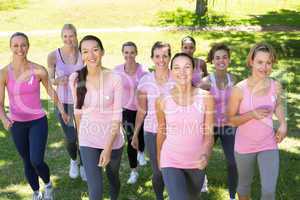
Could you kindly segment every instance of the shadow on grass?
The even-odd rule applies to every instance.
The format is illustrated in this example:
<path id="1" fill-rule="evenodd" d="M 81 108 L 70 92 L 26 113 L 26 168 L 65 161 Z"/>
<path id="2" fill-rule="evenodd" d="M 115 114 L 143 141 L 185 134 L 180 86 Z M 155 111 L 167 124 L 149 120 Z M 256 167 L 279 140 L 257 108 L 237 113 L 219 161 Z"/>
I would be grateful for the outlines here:
<path id="1" fill-rule="evenodd" d="M 73 180 L 68 177 L 69 163 L 69 158 L 64 145 L 53 145 L 63 143 L 63 135 L 55 116 L 52 105 L 47 100 L 43 100 L 43 105 L 48 112 L 49 135 L 46 156 L 46 160 L 49 165 L 51 172 L 51 176 L 54 182 L 56 199 L 71 200 L 80 200 L 84 197 L 87 198 L 87 184 L 79 179 Z M 0 144 L 1 148 L 0 153 L 1 157 L 0 162 L 5 164 L 0 165 L 0 188 L 4 191 L 1 191 L 0 198 L 11 200 L 19 200 L 24 199 L 16 192 L 5 191 L 5 188 L 16 187 L 17 189 L 19 184 L 27 185 L 23 173 L 23 167 L 22 162 L 17 153 L 14 145 L 10 138 L 9 134 L 6 135 L 0 139 Z M 120 171 L 121 185 L 120 199 L 133 200 L 154 200 L 155 196 L 152 188 L 151 179 L 152 174 L 150 164 L 139 169 L 140 176 L 137 184 L 133 185 L 126 184 L 130 171 L 125 147 L 124 147 Z M 300 167 L 299 155 L 297 154 L 281 150 L 281 167 L 277 190 L 277 195 L 279 200 L 292 199 L 297 199 L 297 192 L 296 188 L 299 188 L 299 176 L 298 172 Z M 227 190 L 226 180 L 227 172 L 224 155 L 219 144 L 214 146 L 214 152 L 207 170 L 210 193 L 202 195 L 204 200 L 220 200 L 224 195 L 219 190 Z M 253 185 L 253 199 L 258 199 L 260 189 L 258 176 L 256 175 Z M 108 199 L 108 182 L 106 176 L 104 176 L 104 197 Z M 31 194 L 29 186 L 26 186 L 29 194 Z M 293 136 L 299 140 L 299 135 Z M 167 198 L 166 191 L 164 196 Z M 1 125 L 1 130 L 4 130 Z"/>
<path id="2" fill-rule="evenodd" d="M 283 10 L 269 12 L 265 14 L 261 15 L 251 15 L 249 19 L 234 20 L 224 15 L 220 15 L 211 11 L 207 15 L 203 16 L 199 16 L 193 11 L 187 9 L 179 8 L 175 9 L 177 10 L 169 11 L 161 11 L 157 13 L 157 20 L 156 25 L 169 26 L 175 26 L 179 27 L 182 26 L 188 26 L 192 27 L 197 26 L 226 26 L 249 25 L 258 25 L 262 26 L 262 31 L 273 31 L 296 30 L 300 30 L 300 11 L 291 10 L 281 9 Z"/>

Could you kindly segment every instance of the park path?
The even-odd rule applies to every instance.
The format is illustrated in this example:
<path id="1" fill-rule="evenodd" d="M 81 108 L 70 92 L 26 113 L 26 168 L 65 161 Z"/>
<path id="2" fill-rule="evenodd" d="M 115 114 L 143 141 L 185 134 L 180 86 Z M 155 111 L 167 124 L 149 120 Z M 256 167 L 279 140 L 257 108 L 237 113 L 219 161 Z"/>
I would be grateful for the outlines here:
<path id="1" fill-rule="evenodd" d="M 182 27 L 169 26 L 165 27 L 158 27 L 140 26 L 136 27 L 118 28 L 105 28 L 83 29 L 78 29 L 78 33 L 108 33 L 129 32 L 153 32 L 176 31 L 230 31 L 253 32 L 266 32 L 270 31 L 281 32 L 290 31 L 288 32 L 295 31 L 300 31 L 300 26 L 290 27 L 292 26 L 264 26 L 252 25 L 246 26 L 223 26 L 201 27 L 186 27 L 182 26 Z M 25 31 L 28 35 L 43 36 L 47 35 L 48 36 L 60 34 L 61 30 L 57 29 L 47 29 L 43 30 L 37 30 Z M 0 31 L 0 37 L 7 37 L 14 33 L 13 31 Z"/>

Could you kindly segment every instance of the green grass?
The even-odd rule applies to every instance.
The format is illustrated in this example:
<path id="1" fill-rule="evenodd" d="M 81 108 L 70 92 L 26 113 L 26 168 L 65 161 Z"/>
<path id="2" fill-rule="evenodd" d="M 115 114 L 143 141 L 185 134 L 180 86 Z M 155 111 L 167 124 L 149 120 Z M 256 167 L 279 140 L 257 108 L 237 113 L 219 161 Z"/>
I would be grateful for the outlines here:
<path id="1" fill-rule="evenodd" d="M 240 80 L 246 77 L 249 72 L 245 65 L 245 59 L 251 45 L 259 41 L 267 41 L 275 47 L 279 57 L 279 63 L 274 66 L 272 76 L 281 81 L 285 89 L 289 132 L 289 136 L 280 146 L 281 163 L 277 191 L 277 200 L 293 200 L 299 198 L 300 178 L 299 174 L 300 168 L 300 138 L 299 134 L 300 124 L 300 75 L 297 69 L 300 64 L 300 32 L 267 32 L 257 33 L 235 32 L 165 32 L 143 33 L 128 33 L 107 33 L 95 34 L 102 39 L 105 50 L 103 64 L 110 68 L 124 61 L 121 55 L 121 43 L 132 39 L 138 46 L 139 50 L 138 61 L 149 66 L 153 65 L 150 59 L 150 50 L 153 43 L 158 40 L 167 41 L 172 45 L 172 55 L 179 51 L 181 38 L 187 35 L 192 35 L 197 41 L 197 56 L 205 58 L 211 45 L 216 42 L 224 42 L 229 45 L 232 51 L 232 60 L 230 71 Z M 178 0 L 175 5 L 174 0 L 156 0 L 150 1 L 140 0 L 116 1 L 80 0 L 73 1 L 47 0 L 42 1 L 34 0 L 29 0 L 27 5 L 16 10 L 0 11 L 0 31 L 14 31 L 38 29 L 59 29 L 64 23 L 69 22 L 73 23 L 79 28 L 126 27 L 144 25 L 156 25 L 158 19 L 156 14 L 161 11 L 171 11 L 179 7 L 184 11 L 192 12 L 195 6 L 193 1 Z M 289 26 L 299 25 L 299 0 L 268 0 L 264 1 L 234 0 L 230 4 L 224 5 L 225 0 L 216 0 L 211 16 L 222 15 L 223 19 L 216 17 L 214 22 L 208 23 L 225 24 L 231 21 L 243 21 L 251 24 L 283 24 L 286 19 Z M 87 186 L 79 180 L 69 180 L 68 175 L 68 157 L 64 145 L 63 134 L 55 117 L 52 104 L 48 103 L 48 98 L 43 91 L 42 96 L 44 105 L 48 112 L 49 122 L 49 135 L 46 159 L 50 166 L 55 187 L 56 199 L 63 200 L 87 200 Z M 11 140 L 10 136 L 0 125 L 0 200 L 21 200 L 30 198 L 31 192 L 24 178 L 22 163 Z M 203 196 L 203 200 L 220 200 L 227 199 L 225 159 L 219 144 L 214 147 L 214 152 L 208 168 L 208 176 L 210 193 Z M 122 188 L 120 199 L 153 200 L 154 196 L 151 184 L 151 171 L 149 166 L 141 169 L 139 182 L 134 186 L 125 185 L 129 174 L 129 168 L 125 150 L 124 151 L 121 169 Z M 48 53 L 62 44 L 58 33 L 57 35 L 30 36 L 31 45 L 28 57 L 32 60 L 45 65 Z M 8 44 L 8 37 L 0 37 L 0 67 L 8 63 L 11 57 Z M 252 192 L 254 200 L 259 199 L 260 191 L 259 178 L 256 174 Z M 106 179 L 105 196 L 108 200 L 108 188 Z M 192 16 L 184 21 L 188 23 Z M 79 38 L 83 37 L 83 33 L 79 33 Z M 208 65 L 210 72 L 213 66 Z M 275 16 L 272 12 L 277 12 Z"/>
<path id="2" fill-rule="evenodd" d="M 13 10 L 17 9 L 24 8 L 28 2 L 28 0 L 0 0 L 0 11 L 9 10 Z"/>
<path id="3" fill-rule="evenodd" d="M 123 42 L 132 39 L 138 44 L 139 50 L 138 60 L 142 63 L 146 63 L 152 65 L 149 58 L 151 45 L 157 40 L 167 41 L 171 43 L 173 54 L 180 49 L 180 40 L 184 35 L 192 34 L 198 42 L 196 55 L 204 58 L 213 42 L 225 42 L 232 48 L 232 62 L 230 71 L 240 79 L 244 78 L 249 72 L 245 65 L 245 59 L 251 45 L 257 41 L 268 41 L 275 47 L 279 54 L 279 63 L 275 66 L 272 76 L 276 77 L 282 82 L 285 87 L 288 104 L 287 109 L 289 129 L 290 136 L 280 145 L 281 160 L 280 173 L 277 190 L 278 200 L 297 199 L 300 178 L 298 173 L 300 166 L 299 156 L 300 152 L 300 139 L 298 134 L 300 121 L 299 72 L 298 74 L 296 68 L 300 63 L 300 54 L 299 45 L 300 37 L 298 33 L 274 32 L 267 33 L 215 32 L 161 32 L 157 33 L 109 33 L 97 34 L 103 41 L 106 52 L 104 59 L 104 65 L 110 67 L 123 61 L 120 51 L 120 47 Z M 72 200 L 87 199 L 87 186 L 79 180 L 70 180 L 67 175 L 68 169 L 68 160 L 67 153 L 63 145 L 63 135 L 59 126 L 53 113 L 52 104 L 46 104 L 46 96 L 43 92 L 43 97 L 45 106 L 49 112 L 49 137 L 46 157 L 51 169 L 56 191 L 57 199 Z M 14 199 L 15 200 L 27 199 L 30 195 L 30 189 L 23 178 L 22 164 L 17 154 L 14 146 L 8 134 L 1 127 L 0 138 L 0 146 L 6 148 L 1 148 L 0 171 L 0 200 Z M 208 168 L 208 175 L 210 191 L 209 195 L 204 195 L 203 200 L 218 200 L 227 198 L 226 184 L 225 163 L 224 156 L 219 145 L 214 147 L 214 153 Z M 122 187 L 121 195 L 120 199 L 150 200 L 155 198 L 152 190 L 150 181 L 151 173 L 150 167 L 142 168 L 141 177 L 137 185 L 133 186 L 125 185 L 129 172 L 128 162 L 124 151 L 121 169 Z M 58 35 L 54 37 L 31 37 L 31 47 L 29 57 L 38 62 L 45 64 L 47 53 L 56 47 L 60 45 L 60 40 Z M 0 59 L 3 63 L 7 63 L 10 57 L 7 45 L 7 40 L 0 39 L 0 51 L 5 53 L 0 55 Z M 258 199 L 260 191 L 259 180 L 258 174 L 256 175 L 252 190 L 253 199 Z M 108 198 L 107 188 L 106 184 L 105 196 Z M 212 70 L 209 64 L 209 70 Z M 79 35 L 80 38 L 84 35 Z"/>
<path id="4" fill-rule="evenodd" d="M 213 0 L 209 5 L 207 15 L 201 17 L 194 13 L 194 7 L 186 8 L 177 6 L 177 9 L 159 11 L 157 14 L 157 18 L 156 25 L 167 26 L 165 25 L 180 26 L 221 26 L 228 25 L 232 26 L 241 25 L 259 25 L 265 27 L 267 27 L 271 25 L 282 26 L 300 27 L 300 1 L 271 0 L 266 1 L 234 0 L 229 1 L 223 0 Z"/>

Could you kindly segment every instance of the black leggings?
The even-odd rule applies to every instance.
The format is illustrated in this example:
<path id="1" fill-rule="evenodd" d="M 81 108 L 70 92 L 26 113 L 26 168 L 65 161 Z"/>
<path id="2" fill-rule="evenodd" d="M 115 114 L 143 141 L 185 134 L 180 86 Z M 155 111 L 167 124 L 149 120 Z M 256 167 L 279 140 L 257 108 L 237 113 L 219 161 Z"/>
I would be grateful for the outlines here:
<path id="1" fill-rule="evenodd" d="M 135 122 L 137 111 L 127 110 L 129 109 L 123 109 L 122 118 L 122 125 L 127 137 L 127 151 L 130 167 L 131 168 L 136 168 L 137 166 L 137 150 L 132 147 L 131 144 L 132 139 L 134 131 Z M 144 145 L 143 129 L 143 125 L 142 124 L 139 134 L 139 151 L 144 152 L 145 144 Z"/>
<path id="2" fill-rule="evenodd" d="M 235 133 L 236 129 L 232 127 L 228 126 L 223 126 L 225 127 L 214 127 L 214 135 L 215 143 L 219 137 L 220 138 L 224 153 L 226 158 L 227 164 L 227 169 L 228 171 L 227 176 L 228 174 L 227 179 L 230 197 L 234 199 L 235 197 L 236 192 L 237 188 L 237 181 L 238 177 L 237 168 L 234 155 L 234 149 Z"/>
<path id="3" fill-rule="evenodd" d="M 65 112 L 70 116 L 70 120 L 69 120 L 68 124 L 65 124 L 60 113 L 56 107 L 56 113 L 59 121 L 64 133 L 65 137 L 65 142 L 68 153 L 72 160 L 76 160 L 78 154 L 80 159 L 80 156 L 78 146 L 78 142 L 77 133 L 75 128 L 74 113 L 73 104 L 63 104 Z M 80 161 L 81 163 L 81 158 Z"/>
<path id="4" fill-rule="evenodd" d="M 26 178 L 30 185 L 33 191 L 39 190 L 39 182 L 38 177 L 41 177 L 44 183 L 49 183 L 50 179 L 50 174 L 48 165 L 44 162 L 44 157 L 48 134 L 47 116 L 42 117 L 42 118 L 30 121 L 25 122 L 21 122 L 15 121 L 10 129 L 11 134 L 12 132 L 12 137 L 18 152 L 21 157 L 23 161 L 25 174 Z"/>

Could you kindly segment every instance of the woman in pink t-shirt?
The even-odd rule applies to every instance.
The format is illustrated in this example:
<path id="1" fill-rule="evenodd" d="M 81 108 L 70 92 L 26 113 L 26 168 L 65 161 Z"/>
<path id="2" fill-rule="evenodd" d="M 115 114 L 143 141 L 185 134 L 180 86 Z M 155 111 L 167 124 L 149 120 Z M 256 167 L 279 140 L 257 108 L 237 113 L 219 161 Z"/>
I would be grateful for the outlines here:
<path id="1" fill-rule="evenodd" d="M 120 76 L 107 69 L 102 66 L 102 58 L 104 54 L 104 49 L 99 38 L 89 35 L 83 38 L 80 42 L 79 48 L 84 62 L 86 66 L 77 72 L 73 73 L 70 77 L 70 82 L 72 94 L 74 98 L 74 112 L 76 124 L 78 132 L 78 137 L 81 156 L 86 175 L 90 200 L 98 200 L 103 198 L 103 168 L 105 168 L 110 184 L 110 199 L 117 200 L 120 190 L 120 184 L 119 173 L 122 151 L 124 143 L 124 139 L 120 130 L 120 126 L 122 119 L 122 82 Z"/>
<path id="2" fill-rule="evenodd" d="M 142 77 L 146 73 L 143 69 L 142 65 L 136 62 L 136 57 L 138 52 L 136 44 L 130 41 L 126 42 L 122 45 L 122 53 L 124 57 L 125 63 L 115 66 L 114 72 L 118 73 L 122 78 L 123 89 L 122 108 L 123 106 L 122 118 L 122 122 L 123 130 L 127 138 L 128 143 L 127 146 L 127 153 L 130 166 L 131 170 L 130 176 L 127 182 L 128 184 L 132 184 L 136 183 L 138 176 L 137 168 L 138 162 L 140 166 L 146 165 L 146 161 L 144 155 L 144 147 L 143 128 L 140 129 L 139 140 L 139 146 L 138 150 L 132 147 L 131 143 L 133 135 L 134 129 L 137 110 L 136 101 L 136 92 L 138 83 Z"/>
<path id="3" fill-rule="evenodd" d="M 198 58 L 194 58 L 195 67 L 193 71 L 192 82 L 195 87 L 199 87 L 202 78 L 207 76 L 208 74 L 206 62 L 203 60 Z M 194 38 L 190 36 L 185 36 L 181 41 L 181 51 L 191 56 L 192 58 L 194 55 L 195 50 L 196 52 L 196 42 Z"/>
<path id="4" fill-rule="evenodd" d="M 42 199 L 53 200 L 53 188 L 50 179 L 50 173 L 48 165 L 44 162 L 44 156 L 47 142 L 48 132 L 48 123 L 46 114 L 42 106 L 40 95 L 40 83 L 44 86 L 47 92 L 61 113 L 64 123 L 68 123 L 69 117 L 65 112 L 63 106 L 59 101 L 58 97 L 55 91 L 49 83 L 49 79 L 47 71 L 44 67 L 27 59 L 27 55 L 29 48 L 29 39 L 24 33 L 16 32 L 10 37 L 10 48 L 12 52 L 12 62 L 0 70 L 0 117 L 5 129 L 11 132 L 14 143 L 19 154 L 23 161 L 25 176 L 33 192 L 32 200 L 40 200 Z M 7 116 L 4 110 L 5 88 L 7 89 L 9 104 L 9 113 Z M 39 178 L 41 178 L 45 184 L 45 192 L 43 198 L 40 191 Z"/>
<path id="5" fill-rule="evenodd" d="M 170 200 L 185 200 L 198 199 L 200 194 L 204 179 L 204 169 L 207 165 L 212 150 L 213 142 L 213 123 L 214 99 L 207 91 L 197 88 L 192 85 L 192 74 L 195 66 L 192 57 L 184 53 L 178 53 L 172 58 L 171 67 L 172 77 L 176 83 L 174 87 L 156 100 L 156 110 L 158 123 L 157 136 L 157 156 L 158 164 L 161 169 Z"/>
<path id="6" fill-rule="evenodd" d="M 161 172 L 158 167 L 157 163 L 156 152 L 156 143 L 157 123 L 155 107 L 155 100 L 163 93 L 169 90 L 173 85 L 171 79 L 169 68 L 168 68 L 171 56 L 171 48 L 168 43 L 164 43 L 159 41 L 155 43 L 152 47 L 151 52 L 151 58 L 155 65 L 154 71 L 143 76 L 138 85 L 138 97 L 137 112 L 134 135 L 132 141 L 132 146 L 138 150 L 138 138 L 140 133 L 140 129 L 144 121 L 144 135 L 145 145 L 147 150 L 149 154 L 152 171 L 153 174 L 152 181 L 153 188 L 155 192 L 157 200 L 164 200 L 163 196 L 164 186 L 163 180 Z"/>
<path id="7" fill-rule="evenodd" d="M 78 148 L 78 144 L 77 133 L 75 127 L 74 121 L 73 100 L 70 87 L 68 83 L 69 81 L 69 76 L 74 72 L 83 68 L 83 64 L 80 53 L 78 49 L 77 31 L 74 25 L 70 24 L 65 24 L 62 29 L 61 33 L 61 37 L 64 44 L 62 47 L 55 50 L 51 52 L 48 56 L 48 70 L 51 82 L 56 88 L 57 93 L 60 100 L 63 104 L 65 111 L 71 116 L 70 120 L 68 124 L 64 124 L 60 114 L 56 112 L 65 137 L 67 151 L 71 159 L 70 160 L 69 176 L 74 179 L 78 177 L 80 171 L 81 179 L 86 181 L 85 173 L 81 162 L 80 170 L 79 172 L 77 157 L 80 161 L 80 157 Z"/>
<path id="8" fill-rule="evenodd" d="M 230 199 L 233 200 L 235 199 L 237 183 L 237 172 L 234 155 L 235 128 L 229 125 L 226 115 L 227 106 L 231 91 L 234 84 L 233 76 L 227 70 L 229 66 L 230 62 L 230 49 L 223 43 L 213 45 L 213 46 L 209 52 L 207 61 L 214 65 L 215 71 L 204 78 L 201 84 L 201 87 L 209 90 L 215 101 L 215 114 L 214 135 L 215 144 L 219 138 L 220 138 L 224 153 L 226 158 L 227 164 L 228 176 L 227 176 Z"/>
<path id="9" fill-rule="evenodd" d="M 238 127 L 235 138 L 235 156 L 238 172 L 238 186 L 237 190 L 240 200 L 250 200 L 251 186 L 255 168 L 255 163 L 257 162 L 260 174 L 261 186 L 261 200 L 275 200 L 276 187 L 279 170 L 279 154 L 277 144 L 281 142 L 287 135 L 287 126 L 281 98 L 282 89 L 280 83 L 274 80 L 269 77 L 272 69 L 272 65 L 276 62 L 276 57 L 274 49 L 270 45 L 263 43 L 259 43 L 252 47 L 248 55 L 247 64 L 251 71 L 251 75 L 246 79 L 240 82 L 233 88 L 228 106 L 229 123 Z M 280 125 L 275 134 L 274 130 L 272 117 L 274 113 L 277 117 Z"/>

